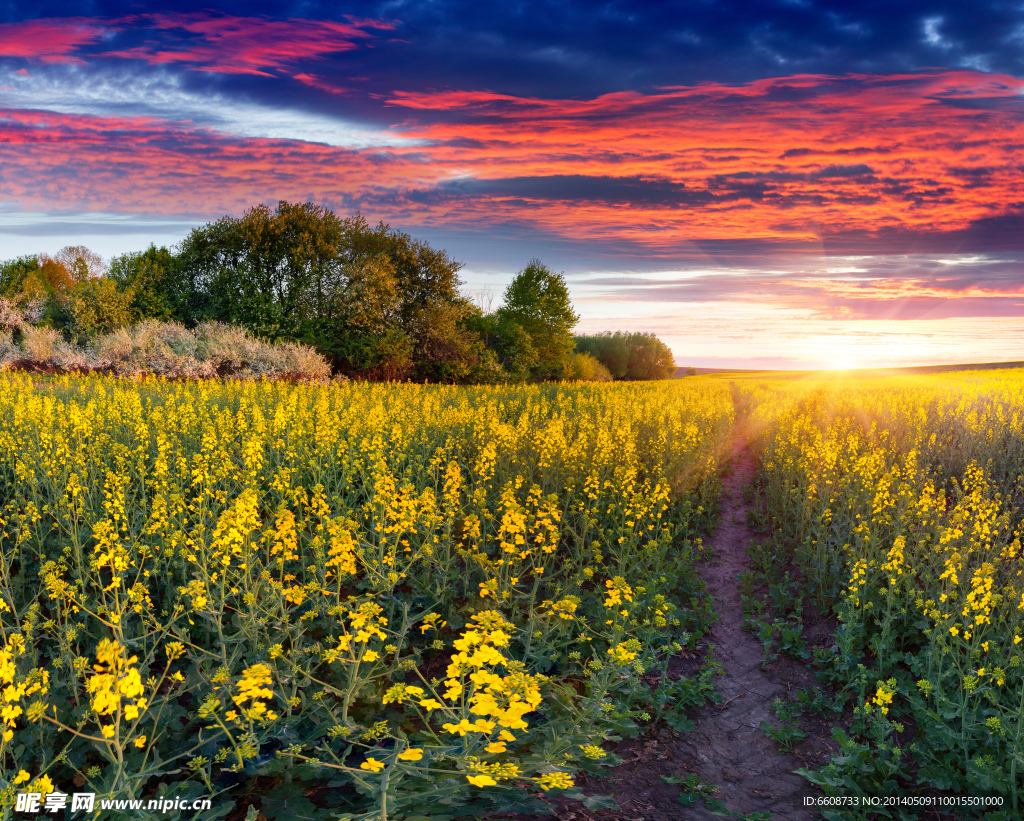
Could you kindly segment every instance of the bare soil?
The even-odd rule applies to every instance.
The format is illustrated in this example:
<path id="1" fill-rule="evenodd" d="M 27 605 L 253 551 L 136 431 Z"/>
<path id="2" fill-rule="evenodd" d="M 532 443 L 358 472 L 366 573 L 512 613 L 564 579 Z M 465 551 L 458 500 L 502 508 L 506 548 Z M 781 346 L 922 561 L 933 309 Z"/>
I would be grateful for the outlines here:
<path id="1" fill-rule="evenodd" d="M 733 813 L 770 812 L 773 819 L 800 821 L 818 816 L 802 806 L 804 797 L 816 794 L 811 784 L 792 771 L 805 766 L 818 767 L 827 762 L 838 745 L 830 739 L 830 728 L 823 724 L 801 725 L 808 735 L 791 756 L 779 754 L 776 744 L 760 730 L 762 720 L 775 727 L 778 723 L 770 707 L 776 698 L 786 699 L 792 689 L 820 686 L 813 673 L 800 663 L 782 656 L 763 670 L 764 650 L 759 640 L 741 628 L 743 617 L 737 576 L 747 568 L 747 548 L 755 538 L 747 524 L 748 505 L 742 491 L 753 481 L 756 464 L 743 442 L 739 440 L 724 479 L 721 523 L 711 543 L 714 558 L 704 567 L 704 579 L 720 619 L 707 638 L 714 647 L 713 655 L 725 670 L 717 684 L 722 703 L 703 712 L 691 732 L 679 740 L 683 766 L 700 777 L 701 782 L 718 786 L 718 796 Z M 717 818 L 702 807 L 692 807 L 665 818 Z"/>

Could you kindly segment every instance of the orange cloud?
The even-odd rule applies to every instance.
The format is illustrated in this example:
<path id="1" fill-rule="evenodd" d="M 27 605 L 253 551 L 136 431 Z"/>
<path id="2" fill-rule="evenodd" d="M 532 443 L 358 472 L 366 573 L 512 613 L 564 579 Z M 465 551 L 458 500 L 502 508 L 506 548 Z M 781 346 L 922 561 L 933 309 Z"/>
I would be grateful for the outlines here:
<path id="1" fill-rule="evenodd" d="M 497 225 L 596 242 L 628 244 L 649 256 L 677 254 L 681 244 L 757 240 L 819 250 L 842 235 L 882 250 L 891 237 L 948 235 L 986 224 L 1011 237 L 1024 207 L 1024 170 L 1018 161 L 1024 144 L 1024 81 L 1008 76 L 953 70 L 917 74 L 779 78 L 735 86 L 712 84 L 644 92 L 622 92 L 585 100 L 543 100 L 479 91 L 395 92 L 387 102 L 407 119 L 391 129 L 410 144 L 387 149 L 344 149 L 295 140 L 246 139 L 163 120 L 61 116 L 28 111 L 7 112 L 0 150 L 9 170 L 5 179 L 8 200 L 36 210 L 68 209 L 192 215 L 236 213 L 260 200 L 316 199 L 404 224 L 485 231 Z M 240 48 L 225 64 L 253 67 L 271 58 Z M 299 82 L 319 83 L 317 75 L 303 74 Z"/>
<path id="2" fill-rule="evenodd" d="M 415 111 L 422 122 L 425 112 L 444 113 L 443 119 L 428 125 L 408 124 L 403 133 L 432 142 L 435 161 L 473 181 L 476 197 L 460 197 L 454 182 L 442 202 L 446 222 L 462 219 L 507 220 L 517 215 L 549 230 L 601 238 L 611 235 L 656 245 L 663 239 L 755 237 L 809 239 L 841 231 L 954 230 L 1021 206 L 1019 153 L 1024 142 L 1020 78 L 967 71 L 946 71 L 894 76 L 792 77 L 763 80 L 740 86 L 709 84 L 650 93 L 622 92 L 587 100 L 526 99 L 483 92 L 394 93 L 388 102 Z M 644 181 L 664 194 L 656 206 L 652 197 L 613 199 L 596 196 L 571 202 L 541 185 L 544 178 L 567 182 L 568 175 L 633 181 L 638 192 Z"/>

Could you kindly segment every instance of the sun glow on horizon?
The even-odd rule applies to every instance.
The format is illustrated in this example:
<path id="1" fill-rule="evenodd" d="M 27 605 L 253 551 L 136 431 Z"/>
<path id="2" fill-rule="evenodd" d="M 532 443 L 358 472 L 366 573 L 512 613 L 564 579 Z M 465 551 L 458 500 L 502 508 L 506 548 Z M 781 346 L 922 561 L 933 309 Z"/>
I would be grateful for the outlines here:
<path id="1" fill-rule="evenodd" d="M 853 357 L 845 355 L 840 355 L 833 357 L 826 358 L 823 370 L 834 371 L 848 371 L 866 366 Z"/>

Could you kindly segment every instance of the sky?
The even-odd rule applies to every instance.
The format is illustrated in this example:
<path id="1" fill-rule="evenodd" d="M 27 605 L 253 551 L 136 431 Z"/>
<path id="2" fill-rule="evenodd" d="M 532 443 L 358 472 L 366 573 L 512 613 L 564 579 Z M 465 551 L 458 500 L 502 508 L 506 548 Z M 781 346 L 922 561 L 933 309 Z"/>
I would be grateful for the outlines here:
<path id="1" fill-rule="evenodd" d="M 879 2 L 795 0 L 652 2 L 389 0 L 382 2 L 234 2 L 160 7 L 130 2 L 0 1 L 0 259 L 84 244 L 106 256 L 179 242 L 192 228 L 263 203 L 310 201 L 399 228 L 461 260 L 465 294 L 494 307 L 511 278 L 534 257 L 565 274 L 580 320 L 578 331 L 651 331 L 671 345 L 680 366 L 752 368 L 860 367 L 1024 360 L 1024 1 Z"/>

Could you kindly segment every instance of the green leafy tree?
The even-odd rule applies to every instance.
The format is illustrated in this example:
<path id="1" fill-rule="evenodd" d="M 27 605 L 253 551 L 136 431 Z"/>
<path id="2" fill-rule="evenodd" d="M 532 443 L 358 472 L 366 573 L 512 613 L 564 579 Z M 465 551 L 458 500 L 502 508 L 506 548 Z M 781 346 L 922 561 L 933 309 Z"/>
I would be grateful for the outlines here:
<path id="1" fill-rule="evenodd" d="M 181 304 L 182 319 L 192 323 L 208 318 L 242 325 L 265 339 L 300 339 L 316 335 L 317 321 L 323 318 L 325 305 L 341 278 L 343 223 L 331 210 L 309 203 L 295 205 L 282 201 L 274 212 L 266 204 L 253 207 L 240 218 L 225 217 L 202 228 L 194 229 L 182 244 L 178 266 L 182 282 L 189 295 Z"/>
<path id="2" fill-rule="evenodd" d="M 464 381 L 470 378 L 483 352 L 479 338 L 465 324 L 471 304 L 459 294 L 459 265 L 444 253 L 382 223 L 372 228 L 360 214 L 343 220 L 326 208 L 310 203 L 296 205 L 281 201 L 274 211 L 262 204 L 239 218 L 226 217 L 193 231 L 181 246 L 175 273 L 188 297 L 181 300 L 179 318 L 190 324 L 209 318 L 241 325 L 267 339 L 291 339 L 311 344 L 330 359 L 335 369 L 354 376 L 393 379 L 408 377 L 434 381 Z"/>
<path id="3" fill-rule="evenodd" d="M 359 214 L 344 221 L 345 233 L 342 256 L 344 268 L 350 279 L 365 269 L 372 260 L 387 259 L 397 298 L 389 317 L 389 329 L 399 329 L 412 346 L 412 367 L 408 375 L 420 380 L 447 382 L 472 381 L 485 356 L 482 340 L 470 325 L 475 307 L 459 292 L 461 263 L 456 262 L 444 251 L 433 247 L 381 222 L 373 227 Z"/>
<path id="4" fill-rule="evenodd" d="M 145 251 L 128 253 L 112 258 L 108 270 L 108 276 L 125 292 L 131 291 L 133 298 L 131 305 L 132 322 L 150 318 L 167 321 L 180 317 L 180 304 L 184 295 L 180 292 L 179 279 L 175 276 L 176 258 L 169 249 L 151 244 Z"/>
<path id="5" fill-rule="evenodd" d="M 344 239 L 342 260 L 346 267 L 358 267 L 374 257 L 384 256 L 390 261 L 402 296 L 401 319 L 405 324 L 412 324 L 418 310 L 430 303 L 443 302 L 469 304 L 458 291 L 462 284 L 459 275 L 462 265 L 450 258 L 448 254 L 389 226 L 382 222 L 372 228 L 360 214 L 344 221 Z"/>
<path id="6" fill-rule="evenodd" d="M 373 228 L 359 215 L 344 221 L 344 236 L 340 249 L 341 275 L 320 314 L 321 322 L 315 339 L 309 340 L 332 358 L 339 370 L 353 375 L 388 379 L 407 378 L 438 382 L 471 382 L 485 355 L 482 340 L 467 324 L 473 306 L 458 292 L 460 264 L 453 261 L 445 253 L 381 223 Z"/>
<path id="7" fill-rule="evenodd" d="M 638 333 L 607 332 L 599 334 L 575 337 L 576 352 L 589 354 L 601 362 L 616 379 L 643 380 L 664 379 L 674 375 L 676 368 L 671 350 L 652 333 Z"/>
<path id="8" fill-rule="evenodd" d="M 27 255 L 20 257 L 0 262 L 0 296 L 11 298 L 17 298 L 24 292 L 26 283 L 33 275 L 37 276 L 41 266 L 39 257 L 35 255 Z"/>
<path id="9" fill-rule="evenodd" d="M 455 301 L 429 303 L 419 308 L 414 315 L 414 326 L 416 330 L 416 377 L 425 381 L 449 383 L 462 383 L 474 381 L 484 358 L 485 347 L 481 337 L 467 325 L 467 312 L 473 306 L 462 299 Z"/>
<path id="10" fill-rule="evenodd" d="M 16 300 L 22 300 L 40 298 L 46 299 L 67 295 L 75 284 L 70 271 L 55 258 L 45 255 L 30 255 L 6 261 L 0 267 L 0 294 Z"/>
<path id="11" fill-rule="evenodd" d="M 561 378 L 566 359 L 574 350 L 574 341 L 571 333 L 579 318 L 573 309 L 564 276 L 553 272 L 539 260 L 533 259 L 513 280 L 504 292 L 504 304 L 499 311 L 509 320 L 519 325 L 525 330 L 536 353 L 536 362 L 531 368 L 532 377 L 541 381 Z"/>
<path id="12" fill-rule="evenodd" d="M 402 296 L 393 263 L 386 255 L 380 254 L 346 270 L 343 280 L 334 291 L 322 314 L 316 342 L 321 351 L 330 358 L 338 369 L 354 376 L 378 380 L 395 380 L 409 377 L 413 369 L 413 340 L 401 325 Z"/>
<path id="13" fill-rule="evenodd" d="M 474 381 L 521 383 L 527 381 L 538 361 L 537 352 L 527 331 L 506 312 L 501 310 L 486 314 L 479 310 L 468 320 L 470 326 L 481 338 L 491 356 L 488 360 L 488 364 L 493 361 L 492 365 Z"/>
<path id="14" fill-rule="evenodd" d="M 132 307 L 135 295 L 131 289 L 121 290 L 115 280 L 105 277 L 94 281 L 85 281 L 77 284 L 65 300 L 65 308 L 70 318 L 67 324 L 67 331 L 80 340 L 111 332 L 116 329 L 132 324 L 134 318 Z"/>
<path id="15" fill-rule="evenodd" d="M 594 335 L 580 336 L 575 338 L 575 348 L 577 352 L 591 355 L 604 365 L 615 379 L 621 379 L 626 378 L 631 353 L 630 336 L 619 332 L 613 333 L 606 332 Z"/>
<path id="16" fill-rule="evenodd" d="M 655 380 L 668 378 L 674 375 L 676 367 L 671 349 L 653 334 L 636 333 L 631 335 L 631 353 L 626 378 L 640 380 Z"/>

